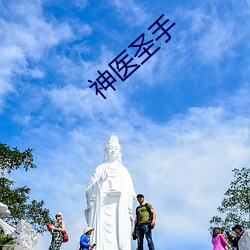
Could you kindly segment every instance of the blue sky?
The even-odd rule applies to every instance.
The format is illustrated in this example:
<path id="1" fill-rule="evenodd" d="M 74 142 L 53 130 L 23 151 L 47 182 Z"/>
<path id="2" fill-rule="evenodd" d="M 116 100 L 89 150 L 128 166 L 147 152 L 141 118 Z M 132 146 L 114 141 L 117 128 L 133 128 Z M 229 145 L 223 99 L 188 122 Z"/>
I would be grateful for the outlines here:
<path id="1" fill-rule="evenodd" d="M 71 240 L 63 245 L 62 249 L 77 249 L 80 236 L 85 226 L 84 213 L 86 205 L 85 188 L 96 166 L 103 161 L 104 147 L 110 134 L 115 134 L 119 136 L 123 152 L 123 162 L 130 172 L 137 193 L 144 193 L 147 201 L 152 203 L 157 214 L 157 224 L 153 235 L 157 250 L 196 249 L 212 249 L 211 240 L 208 230 L 210 218 L 214 215 L 233 176 L 231 169 L 250 165 L 250 113 L 249 109 L 250 99 L 250 29 L 250 0 L 227 1 L 219 0 L 159 1 L 113 0 L 105 1 L 73 0 L 69 2 L 60 0 L 8 1 L 1 0 L 0 6 L 0 142 L 22 149 L 32 148 L 38 168 L 26 173 L 21 170 L 11 175 L 17 186 L 26 185 L 31 188 L 31 198 L 43 199 L 53 215 L 60 210 L 63 214 Z M 144 32 L 147 40 L 154 36 L 146 29 L 162 15 L 172 23 L 177 23 L 170 31 L 171 39 L 167 44 L 163 38 L 154 43 L 162 48 L 123 83 L 107 65 Z M 105 92 L 106 100 L 89 88 L 89 80 L 95 81 L 99 71 L 110 70 L 117 81 L 114 85 L 116 92 L 109 88 Z M 50 233 L 45 233 L 38 241 L 37 250 L 47 249 L 50 242 Z"/>

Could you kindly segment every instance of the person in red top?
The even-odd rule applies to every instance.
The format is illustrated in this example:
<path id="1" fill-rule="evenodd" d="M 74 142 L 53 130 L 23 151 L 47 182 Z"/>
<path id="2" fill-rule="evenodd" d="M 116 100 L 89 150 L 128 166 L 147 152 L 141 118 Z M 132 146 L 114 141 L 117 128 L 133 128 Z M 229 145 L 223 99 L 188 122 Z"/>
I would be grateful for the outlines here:
<path id="1" fill-rule="evenodd" d="M 213 250 L 223 250 L 227 249 L 225 247 L 226 245 L 229 249 L 233 249 L 232 248 L 228 243 L 224 237 L 223 234 L 221 234 L 220 228 L 216 227 L 214 229 L 213 227 L 212 243 L 214 247 L 213 246 Z"/>

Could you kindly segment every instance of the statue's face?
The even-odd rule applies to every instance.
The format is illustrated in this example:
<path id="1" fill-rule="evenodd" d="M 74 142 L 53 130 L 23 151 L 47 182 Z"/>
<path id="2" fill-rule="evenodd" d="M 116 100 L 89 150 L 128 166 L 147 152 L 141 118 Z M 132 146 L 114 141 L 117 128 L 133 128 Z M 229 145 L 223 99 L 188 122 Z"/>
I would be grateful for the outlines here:
<path id="1" fill-rule="evenodd" d="M 113 160 L 118 158 L 119 155 L 121 151 L 120 149 L 120 145 L 116 143 L 109 143 L 108 146 L 108 154 L 109 158 Z"/>

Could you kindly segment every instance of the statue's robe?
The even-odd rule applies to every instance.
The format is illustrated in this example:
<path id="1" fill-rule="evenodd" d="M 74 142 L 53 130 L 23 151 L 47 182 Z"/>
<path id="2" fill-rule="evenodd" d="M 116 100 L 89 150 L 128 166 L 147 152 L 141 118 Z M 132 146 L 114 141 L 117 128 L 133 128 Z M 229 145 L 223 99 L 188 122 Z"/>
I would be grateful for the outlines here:
<path id="1" fill-rule="evenodd" d="M 127 169 L 120 163 L 116 165 L 111 165 L 116 167 L 109 168 L 109 164 L 107 163 L 98 166 L 92 176 L 86 190 L 87 208 L 85 211 L 85 215 L 88 226 L 95 228 L 91 236 L 91 243 L 97 243 L 95 250 L 131 250 L 131 229 L 133 222 L 133 206 L 135 198 L 135 193 L 131 177 Z"/>
<path id="2" fill-rule="evenodd" d="M 250 229 L 249 229 L 245 231 L 241 237 L 238 243 L 239 249 L 240 250 L 250 250 Z"/>

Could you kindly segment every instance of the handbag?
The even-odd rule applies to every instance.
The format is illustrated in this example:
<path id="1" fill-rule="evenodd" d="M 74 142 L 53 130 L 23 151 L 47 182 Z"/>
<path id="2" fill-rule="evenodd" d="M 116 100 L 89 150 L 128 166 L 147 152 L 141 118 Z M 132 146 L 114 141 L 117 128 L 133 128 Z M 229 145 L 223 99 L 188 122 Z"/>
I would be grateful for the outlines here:
<path id="1" fill-rule="evenodd" d="M 47 230 L 50 232 L 52 232 L 52 224 L 47 224 L 46 227 L 47 225 Z"/>
<path id="2" fill-rule="evenodd" d="M 68 242 L 69 238 L 69 237 L 66 231 L 65 231 L 61 234 L 63 234 L 63 242 Z"/>

